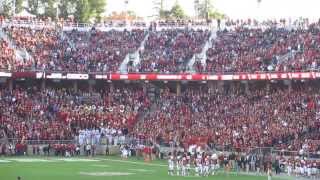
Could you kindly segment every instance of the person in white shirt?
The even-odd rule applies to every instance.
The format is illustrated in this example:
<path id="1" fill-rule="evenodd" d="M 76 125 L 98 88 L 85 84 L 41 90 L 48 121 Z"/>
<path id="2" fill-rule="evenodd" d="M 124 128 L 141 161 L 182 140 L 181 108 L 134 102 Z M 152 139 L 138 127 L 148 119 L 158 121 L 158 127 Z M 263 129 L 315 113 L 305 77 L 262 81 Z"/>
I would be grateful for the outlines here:
<path id="1" fill-rule="evenodd" d="M 212 163 L 211 161 L 211 174 L 214 175 L 216 170 L 220 168 L 219 167 L 217 161 L 218 163 L 218 158 L 217 154 L 212 154 L 211 159 Z"/>
<path id="2" fill-rule="evenodd" d="M 198 176 L 202 175 L 202 160 L 201 155 L 197 155 L 197 160 L 196 158 L 195 166 L 196 176 Z"/>
<path id="3" fill-rule="evenodd" d="M 123 147 L 121 153 L 122 151 L 122 157 L 123 159 L 127 159 L 128 157 L 128 151 L 126 147 Z"/>
<path id="4" fill-rule="evenodd" d="M 309 162 L 306 166 L 306 171 L 308 179 L 309 178 L 311 178 L 312 174 L 312 168 L 310 163 Z"/>
<path id="5" fill-rule="evenodd" d="M 92 145 L 88 144 L 86 146 L 86 154 L 87 156 L 91 155 L 91 146 Z"/>
<path id="6" fill-rule="evenodd" d="M 168 159 L 168 175 L 173 176 L 174 174 L 174 161 L 173 156 L 169 156 L 171 157 Z"/>
<path id="7" fill-rule="evenodd" d="M 287 165 L 287 172 L 288 176 L 291 176 L 292 172 L 292 163 L 289 161 Z"/>
<path id="8" fill-rule="evenodd" d="M 176 163 L 176 172 L 177 176 L 180 176 L 182 174 L 181 171 L 182 170 L 181 163 L 181 157 L 179 156 L 177 156 Z"/>
<path id="9" fill-rule="evenodd" d="M 182 157 L 181 162 L 181 174 L 182 176 L 186 176 L 187 174 L 187 161 L 186 157 Z"/>
<path id="10" fill-rule="evenodd" d="M 204 176 L 209 176 L 210 172 L 210 161 L 209 157 L 206 157 L 204 161 L 204 165 L 203 169 L 204 173 L 203 171 Z"/>
<path id="11" fill-rule="evenodd" d="M 268 180 L 272 180 L 272 173 L 271 168 L 268 168 L 267 173 Z"/>
<path id="12" fill-rule="evenodd" d="M 190 175 L 191 167 L 191 163 L 190 165 L 191 162 L 191 158 L 189 153 L 186 157 L 187 164 L 186 165 L 186 176 L 189 176 Z"/>

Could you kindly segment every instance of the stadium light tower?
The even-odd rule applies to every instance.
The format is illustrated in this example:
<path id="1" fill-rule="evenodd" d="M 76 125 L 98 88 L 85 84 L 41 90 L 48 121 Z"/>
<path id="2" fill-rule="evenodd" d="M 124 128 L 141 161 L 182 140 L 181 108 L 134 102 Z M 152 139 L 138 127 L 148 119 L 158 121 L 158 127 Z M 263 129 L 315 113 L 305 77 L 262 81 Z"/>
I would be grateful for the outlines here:
<path id="1" fill-rule="evenodd" d="M 129 0 L 124 0 L 124 18 L 126 22 L 127 20 L 127 14 L 128 8 Z"/>
<path id="2" fill-rule="evenodd" d="M 16 6 L 16 0 L 13 0 L 13 16 L 15 16 Z"/>
<path id="3" fill-rule="evenodd" d="M 0 0 L 0 13 L 2 13 L 3 9 L 4 0 Z"/>
<path id="4" fill-rule="evenodd" d="M 258 15 L 258 20 L 262 20 L 263 18 L 261 12 L 261 4 L 262 0 L 257 0 L 257 10 L 258 14 L 257 17 Z"/>
<path id="5" fill-rule="evenodd" d="M 200 18 L 198 17 L 199 15 L 198 16 L 199 12 L 198 14 L 199 8 L 199 2 L 200 4 L 199 0 L 194 0 L 194 4 L 195 16 L 196 18 Z"/>
<path id="6" fill-rule="evenodd" d="M 59 20 L 59 9 L 60 1 L 58 1 L 54 3 L 53 6 L 56 10 L 56 20 Z"/>

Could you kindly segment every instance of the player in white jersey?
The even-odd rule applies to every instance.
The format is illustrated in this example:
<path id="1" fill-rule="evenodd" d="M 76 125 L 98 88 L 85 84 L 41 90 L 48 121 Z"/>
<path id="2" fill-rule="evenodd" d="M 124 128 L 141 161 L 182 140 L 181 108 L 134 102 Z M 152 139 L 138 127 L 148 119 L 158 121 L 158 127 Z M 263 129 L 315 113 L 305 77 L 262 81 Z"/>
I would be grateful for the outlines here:
<path id="1" fill-rule="evenodd" d="M 317 173 L 317 166 L 316 162 L 313 162 L 312 165 L 312 178 L 316 179 Z"/>
<path id="2" fill-rule="evenodd" d="M 204 160 L 204 164 L 203 169 L 204 173 L 203 171 L 203 176 L 209 176 L 210 170 L 210 160 L 208 155 Z"/>
<path id="3" fill-rule="evenodd" d="M 287 172 L 288 176 L 291 176 L 292 172 L 292 163 L 289 161 L 287 165 Z"/>
<path id="4" fill-rule="evenodd" d="M 173 156 L 171 156 L 168 161 L 168 175 L 169 175 L 173 176 L 174 174 L 174 160 Z"/>
<path id="5" fill-rule="evenodd" d="M 312 169 L 311 164 L 309 161 L 306 166 L 306 173 L 308 178 L 311 178 L 312 174 Z"/>
<path id="6" fill-rule="evenodd" d="M 182 174 L 181 171 L 182 170 L 181 163 L 181 156 L 177 156 L 176 163 L 176 175 L 179 176 Z"/>
<path id="7" fill-rule="evenodd" d="M 191 167 L 191 163 L 190 165 L 191 161 L 191 158 L 189 154 L 186 156 L 186 164 L 187 162 L 186 167 L 186 176 L 189 176 L 190 175 Z"/>
<path id="8" fill-rule="evenodd" d="M 202 175 L 202 159 L 200 155 L 198 155 L 195 162 L 195 166 L 196 176 L 198 176 Z"/>
<path id="9" fill-rule="evenodd" d="M 267 172 L 267 176 L 268 180 L 272 180 L 272 173 L 271 168 L 268 168 Z"/>
<path id="10" fill-rule="evenodd" d="M 186 176 L 187 174 L 187 161 L 186 157 L 182 157 L 181 162 L 181 174 L 182 176 Z"/>
<path id="11" fill-rule="evenodd" d="M 300 167 L 300 175 L 303 176 L 304 176 L 305 172 L 305 168 L 306 170 L 305 165 L 303 162 Z"/>
<path id="12" fill-rule="evenodd" d="M 217 154 L 212 154 L 211 159 L 211 174 L 214 175 L 216 170 L 218 169 L 218 158 Z"/>
<path id="13" fill-rule="evenodd" d="M 298 163 L 296 163 L 295 168 L 295 175 L 298 176 L 299 176 L 300 172 L 300 164 Z"/>

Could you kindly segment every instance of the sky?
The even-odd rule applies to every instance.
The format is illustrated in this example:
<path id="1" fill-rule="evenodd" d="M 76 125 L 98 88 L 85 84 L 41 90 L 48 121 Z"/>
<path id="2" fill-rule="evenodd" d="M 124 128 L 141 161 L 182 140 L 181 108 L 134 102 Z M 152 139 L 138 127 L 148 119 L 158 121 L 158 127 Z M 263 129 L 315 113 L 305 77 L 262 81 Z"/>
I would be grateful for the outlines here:
<path id="1" fill-rule="evenodd" d="M 290 18 L 288 17 L 296 18 L 301 17 L 316 18 L 320 17 L 320 0 L 262 0 L 259 6 L 256 0 L 213 0 L 215 7 L 221 12 L 232 18 L 248 18 L 252 17 L 264 19 L 277 18 Z M 155 14 L 155 11 L 153 7 L 153 0 L 107 0 L 106 14 L 116 11 L 132 10 L 136 12 L 140 16 L 145 18 Z M 177 0 L 189 16 L 194 16 L 194 0 Z M 164 4 L 165 8 L 170 9 L 176 0 L 165 0 Z M 128 1 L 128 5 L 125 5 L 125 1 Z"/>

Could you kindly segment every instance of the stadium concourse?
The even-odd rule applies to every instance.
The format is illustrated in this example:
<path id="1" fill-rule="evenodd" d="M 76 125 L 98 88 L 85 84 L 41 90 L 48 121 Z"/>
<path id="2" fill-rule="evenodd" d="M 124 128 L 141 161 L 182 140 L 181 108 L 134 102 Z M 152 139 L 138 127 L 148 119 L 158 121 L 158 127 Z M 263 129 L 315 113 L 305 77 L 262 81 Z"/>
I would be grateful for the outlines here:
<path id="1" fill-rule="evenodd" d="M 199 166 L 216 163 L 214 167 L 255 172 L 260 171 L 267 173 L 273 166 L 277 174 L 283 172 L 304 177 L 315 177 L 319 175 L 320 137 L 320 122 L 319 69 L 320 23 L 304 20 L 289 24 L 284 20 L 259 23 L 255 21 L 227 21 L 219 27 L 196 21 L 184 22 L 135 22 L 128 24 L 111 22 L 102 24 L 79 26 L 70 22 L 48 22 L 36 20 L 1 19 L 0 39 L 0 153 L 7 156 L 38 154 L 69 156 L 111 154 L 111 147 L 119 147 L 123 157 L 144 155 L 145 160 L 160 158 L 169 158 L 169 164 L 182 165 L 178 168 L 170 168 L 170 175 L 174 170 L 180 175 L 188 175 L 182 169 L 188 163 L 204 172 Z M 209 171 L 198 175 L 210 175 Z"/>

